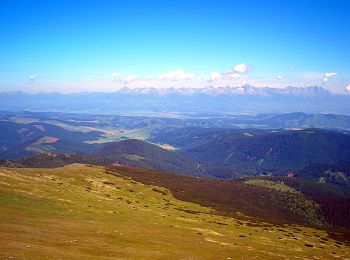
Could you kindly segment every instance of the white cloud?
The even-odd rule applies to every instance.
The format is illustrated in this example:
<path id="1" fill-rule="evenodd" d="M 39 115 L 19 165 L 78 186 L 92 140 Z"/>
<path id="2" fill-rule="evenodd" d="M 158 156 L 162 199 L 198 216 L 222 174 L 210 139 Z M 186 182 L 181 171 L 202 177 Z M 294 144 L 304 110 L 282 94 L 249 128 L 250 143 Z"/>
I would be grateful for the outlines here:
<path id="1" fill-rule="evenodd" d="M 324 72 L 323 82 L 326 82 L 331 78 L 337 75 L 337 73 L 333 72 L 326 72 L 325 74 Z"/>
<path id="2" fill-rule="evenodd" d="M 217 80 L 221 78 L 221 74 L 215 71 L 213 72 L 211 72 L 210 77 L 211 81 L 213 81 Z"/>
<path id="3" fill-rule="evenodd" d="M 113 80 L 119 77 L 121 75 L 117 72 L 112 72 L 111 76 Z"/>
<path id="4" fill-rule="evenodd" d="M 183 80 L 187 80 L 195 78 L 195 75 L 192 73 L 184 72 L 183 70 L 177 69 L 179 70 L 175 70 L 171 71 L 161 74 L 156 78 L 161 79 L 167 79 L 172 81 Z"/>
<path id="5" fill-rule="evenodd" d="M 350 92 L 350 84 L 348 84 L 346 88 L 347 91 Z"/>
<path id="6" fill-rule="evenodd" d="M 247 64 L 243 63 L 239 64 L 238 64 L 234 66 L 233 71 L 234 72 L 240 74 L 246 74 L 250 71 L 251 67 Z"/>
<path id="7" fill-rule="evenodd" d="M 134 75 L 129 75 L 131 76 L 126 76 L 121 78 L 120 82 L 123 84 L 129 84 L 129 83 L 139 79 L 140 78 Z"/>
<path id="8" fill-rule="evenodd" d="M 34 81 L 38 78 L 38 76 L 34 74 L 29 76 L 29 80 L 33 82 Z"/>
<path id="9" fill-rule="evenodd" d="M 133 81 L 138 79 L 138 77 L 134 75 L 130 75 L 132 76 L 127 76 L 121 79 L 128 81 Z"/>
<path id="10" fill-rule="evenodd" d="M 223 73 L 230 76 L 229 77 L 229 78 L 233 78 L 237 79 L 238 78 L 242 78 L 247 77 L 247 75 L 251 70 L 253 68 L 249 65 L 245 63 L 243 63 L 235 65 L 232 69 L 225 72 Z"/>
<path id="11" fill-rule="evenodd" d="M 283 76 L 282 75 L 278 75 L 277 74 L 276 79 L 279 80 L 283 79 Z"/>
<path id="12" fill-rule="evenodd" d="M 338 74 L 334 72 L 327 72 L 329 73 L 325 73 L 325 77 L 329 77 L 327 78 L 332 77 Z"/>
<path id="13" fill-rule="evenodd" d="M 120 73 L 116 72 L 112 72 L 111 75 L 112 81 L 116 82 L 114 83 L 129 84 L 131 82 L 132 82 L 136 80 L 141 79 L 137 76 L 133 75 L 126 76 L 122 76 Z"/>
<path id="14" fill-rule="evenodd" d="M 235 79 L 243 77 L 244 75 L 237 73 L 231 73 L 233 74 L 229 74 L 230 78 L 235 78 Z"/>

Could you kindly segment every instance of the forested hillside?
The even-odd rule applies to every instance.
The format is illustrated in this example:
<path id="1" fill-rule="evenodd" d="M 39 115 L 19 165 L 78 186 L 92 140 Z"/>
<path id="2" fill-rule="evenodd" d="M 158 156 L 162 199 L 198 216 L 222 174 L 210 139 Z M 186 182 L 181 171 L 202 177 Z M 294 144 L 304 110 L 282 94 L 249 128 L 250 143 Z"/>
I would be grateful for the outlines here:
<path id="1" fill-rule="evenodd" d="M 155 169 L 167 172 L 177 173 L 195 176 L 206 176 L 205 172 L 201 169 L 199 164 L 196 161 L 171 151 L 166 150 L 153 144 L 144 141 L 133 139 L 121 141 L 115 143 L 109 144 L 98 150 L 96 154 L 97 156 L 115 160 L 116 163 L 130 166 Z"/>

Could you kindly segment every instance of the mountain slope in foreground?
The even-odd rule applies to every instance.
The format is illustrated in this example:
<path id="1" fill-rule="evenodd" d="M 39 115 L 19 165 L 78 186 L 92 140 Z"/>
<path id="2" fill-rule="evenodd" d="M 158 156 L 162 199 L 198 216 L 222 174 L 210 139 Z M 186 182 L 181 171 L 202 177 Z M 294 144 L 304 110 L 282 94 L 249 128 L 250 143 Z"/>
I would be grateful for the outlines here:
<path id="1" fill-rule="evenodd" d="M 292 258 L 311 258 L 315 256 L 321 259 L 344 258 L 350 257 L 350 248 L 346 243 L 335 240 L 326 231 L 290 223 L 270 224 L 238 213 L 233 216 L 221 214 L 208 207 L 176 198 L 172 194 L 181 193 L 181 185 L 171 193 L 168 189 L 148 184 L 146 180 L 137 181 L 137 176 L 152 176 L 158 176 L 162 173 L 156 171 L 118 167 L 103 168 L 74 164 L 63 168 L 51 169 L 28 169 L 0 168 L 0 258 L 24 258 L 28 259 L 49 258 L 78 258 L 82 259 L 107 257 L 139 259 L 171 259 L 188 258 L 235 259 L 240 258 L 279 259 L 285 256 Z M 170 175 L 176 177 L 206 182 L 211 181 L 182 176 Z M 257 200 L 257 213 L 266 206 Z M 250 184 L 249 191 L 261 192 Z M 267 195 L 266 191 L 260 196 L 263 203 Z"/>

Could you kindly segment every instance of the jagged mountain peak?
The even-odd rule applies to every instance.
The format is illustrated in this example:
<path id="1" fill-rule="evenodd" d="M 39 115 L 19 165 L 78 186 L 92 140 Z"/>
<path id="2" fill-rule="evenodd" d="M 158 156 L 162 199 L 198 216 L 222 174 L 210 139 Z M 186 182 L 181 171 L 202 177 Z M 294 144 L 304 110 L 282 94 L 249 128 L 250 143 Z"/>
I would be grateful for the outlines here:
<path id="1" fill-rule="evenodd" d="M 132 94 L 151 94 L 166 95 L 170 94 L 191 95 L 197 94 L 214 95 L 253 95 L 264 96 L 281 95 L 304 96 L 309 96 L 328 95 L 332 94 L 325 88 L 319 86 L 299 87 L 295 87 L 289 86 L 284 88 L 262 87 L 258 87 L 251 85 L 247 84 L 239 87 L 233 87 L 228 85 L 224 87 L 216 87 L 211 85 L 201 88 L 189 88 L 185 87 L 177 88 L 172 87 L 168 88 L 156 88 L 152 87 L 148 88 L 128 88 L 126 87 L 115 91 L 119 93 Z"/>

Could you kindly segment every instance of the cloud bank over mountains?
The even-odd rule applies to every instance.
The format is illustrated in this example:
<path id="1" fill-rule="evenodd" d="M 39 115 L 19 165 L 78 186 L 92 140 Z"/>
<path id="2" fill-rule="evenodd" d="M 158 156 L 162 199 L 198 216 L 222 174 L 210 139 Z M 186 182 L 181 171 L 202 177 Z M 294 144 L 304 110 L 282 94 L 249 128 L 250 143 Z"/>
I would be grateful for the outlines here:
<path id="1" fill-rule="evenodd" d="M 107 93 L 103 92 L 84 92 L 77 94 L 43 93 L 31 94 L 20 92 L 0 92 L 0 102 L 4 111 L 21 111 L 25 110 L 38 111 L 51 111 L 109 113 L 138 113 L 142 111 L 146 113 L 181 113 L 238 114 L 277 113 L 287 113 L 294 112 L 344 114 L 350 115 L 350 95 L 335 95 L 324 88 L 316 86 L 303 88 L 297 87 L 276 88 L 245 85 L 238 87 L 215 87 L 211 86 L 202 88 L 130 88 L 126 85 L 117 91 Z"/>
<path id="2" fill-rule="evenodd" d="M 162 72 L 155 75 L 141 76 L 133 74 L 124 74 L 118 71 L 114 71 L 100 75 L 89 76 L 89 75 L 74 79 L 55 81 L 48 76 L 42 75 L 38 77 L 40 73 L 28 75 L 27 84 L 13 86 L 9 85 L 0 87 L 0 91 L 16 90 L 20 90 L 28 92 L 51 92 L 76 93 L 85 91 L 94 92 L 112 92 L 125 87 L 132 88 L 154 88 L 158 89 L 177 88 L 204 88 L 208 86 L 212 86 L 218 88 L 229 86 L 235 88 L 249 84 L 258 87 L 284 88 L 290 86 L 297 87 L 320 86 L 332 92 L 340 94 L 346 94 L 350 93 L 349 85 L 350 83 L 350 76 L 335 72 L 312 72 L 299 71 L 294 68 L 282 73 L 267 76 L 254 66 L 247 63 L 239 63 L 226 70 L 219 71 L 213 71 L 209 73 L 199 74 L 187 70 L 177 69 Z"/>

